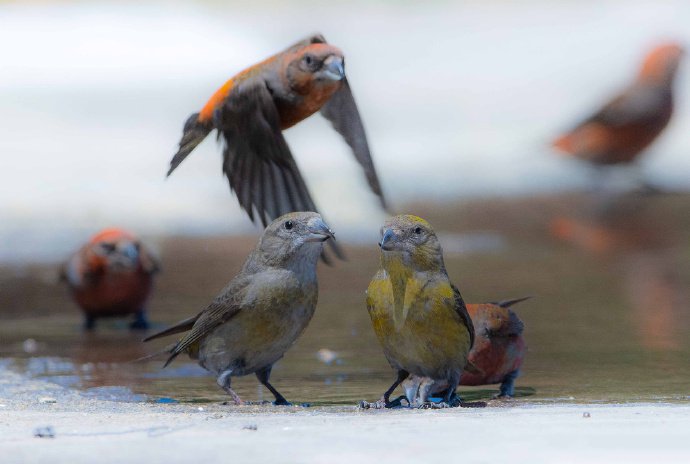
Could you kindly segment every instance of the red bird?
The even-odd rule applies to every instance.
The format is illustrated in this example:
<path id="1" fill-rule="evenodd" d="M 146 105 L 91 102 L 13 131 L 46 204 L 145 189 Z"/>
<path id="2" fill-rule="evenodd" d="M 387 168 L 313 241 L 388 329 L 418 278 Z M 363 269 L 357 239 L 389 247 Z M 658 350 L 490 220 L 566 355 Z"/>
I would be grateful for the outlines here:
<path id="1" fill-rule="evenodd" d="M 129 326 L 134 329 L 147 329 L 148 325 L 145 315 L 145 304 L 151 291 L 153 276 L 159 269 L 158 262 L 132 234 L 117 228 L 110 228 L 102 231 L 91 238 L 89 242 L 77 251 L 64 266 L 61 275 L 68 285 L 75 301 L 85 313 L 85 328 L 90 330 L 94 328 L 96 318 L 122 316 L 134 314 L 136 320 Z"/>
<path id="2" fill-rule="evenodd" d="M 318 111 L 328 119 L 349 145 L 365 172 L 369 185 L 385 207 L 385 201 L 372 160 L 365 133 L 350 87 L 345 76 L 343 53 L 337 48 L 328 44 L 322 35 L 317 34 L 241 72 L 226 82 L 208 101 L 199 112 L 191 115 L 186 122 L 178 151 L 170 162 L 169 176 L 177 167 L 212 130 L 217 129 L 218 138 L 224 139 L 222 168 L 242 207 L 253 221 L 255 212 L 265 227 L 272 220 L 288 212 L 317 210 L 288 146 L 282 132 Z"/>
<path id="3" fill-rule="evenodd" d="M 631 162 L 648 146 L 655 140 L 668 124 L 673 110 L 673 97 L 672 90 L 673 82 L 683 51 L 678 44 L 665 44 L 654 49 L 647 56 L 635 81 L 622 93 L 594 114 L 554 141 L 552 146 L 564 152 L 597 165 L 611 165 Z"/>
<path id="4" fill-rule="evenodd" d="M 518 299 L 486 304 L 467 304 L 466 306 L 473 323 L 475 334 L 474 343 L 468 357 L 468 366 L 461 376 L 460 385 L 473 386 L 501 383 L 497 397 L 512 397 L 514 393 L 514 383 L 519 374 L 526 350 L 526 345 L 522 336 L 524 325 L 515 312 L 509 308 L 531 297 L 524 297 Z M 412 405 L 420 388 L 429 388 L 430 396 L 438 396 L 448 389 L 447 383 L 436 381 L 428 386 L 429 379 L 412 376 L 402 383 L 406 394 L 393 401 L 399 405 L 402 399 L 406 399 Z"/>

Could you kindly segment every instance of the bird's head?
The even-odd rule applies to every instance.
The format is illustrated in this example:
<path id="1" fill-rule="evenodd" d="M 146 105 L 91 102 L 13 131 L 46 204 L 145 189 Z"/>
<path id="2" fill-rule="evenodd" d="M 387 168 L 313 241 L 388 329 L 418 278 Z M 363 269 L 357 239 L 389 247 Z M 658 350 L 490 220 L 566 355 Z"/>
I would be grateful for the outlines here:
<path id="1" fill-rule="evenodd" d="M 299 94 L 306 94 L 312 92 L 316 89 L 328 92 L 337 90 L 345 77 L 344 58 L 342 51 L 336 47 L 326 43 L 312 43 L 288 52 L 286 56 L 287 70 L 287 77 L 290 87 Z"/>
<path id="2" fill-rule="evenodd" d="M 130 233 L 124 230 L 116 228 L 110 228 L 102 231 L 93 236 L 89 241 L 86 248 L 87 268 L 92 271 L 99 270 L 105 270 L 115 272 L 124 272 L 134 270 L 138 268 L 140 264 L 141 250 L 141 245 L 138 239 Z"/>
<path id="3" fill-rule="evenodd" d="M 649 81 L 657 83 L 670 83 L 674 77 L 678 68 L 681 59 L 685 52 L 683 48 L 677 43 L 668 43 L 656 47 L 648 54 L 643 62 L 639 76 L 640 80 Z"/>
<path id="4" fill-rule="evenodd" d="M 335 239 L 335 235 L 317 212 L 293 212 L 281 216 L 267 226 L 257 246 L 255 255 L 264 266 L 279 267 L 293 267 L 293 265 L 307 265 L 315 267 L 323 248 L 324 242 L 329 239 Z M 250 257 L 248 265 L 253 261 Z"/>
<path id="5" fill-rule="evenodd" d="M 417 271 L 432 270 L 444 270 L 444 265 L 441 245 L 432 227 L 425 219 L 412 215 L 400 215 L 389 219 L 381 229 L 381 240 L 379 244 L 382 251 L 382 262 L 385 268 L 399 262 Z"/>

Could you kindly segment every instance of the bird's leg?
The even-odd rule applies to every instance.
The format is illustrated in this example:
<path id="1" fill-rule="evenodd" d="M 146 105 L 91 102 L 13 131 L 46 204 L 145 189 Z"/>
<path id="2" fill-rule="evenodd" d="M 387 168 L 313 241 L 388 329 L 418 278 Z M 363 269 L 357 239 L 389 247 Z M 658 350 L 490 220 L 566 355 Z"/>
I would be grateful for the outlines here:
<path id="1" fill-rule="evenodd" d="M 429 396 L 432 387 L 435 383 L 433 379 L 427 378 L 422 381 L 419 387 L 417 401 L 412 405 L 421 408 L 430 408 L 434 407 L 434 403 L 429 400 Z"/>
<path id="2" fill-rule="evenodd" d="M 218 385 L 228 394 L 229 394 L 236 405 L 242 405 L 243 402 L 237 393 L 232 390 L 231 385 L 231 378 L 232 370 L 230 369 L 225 371 L 224 371 L 218 376 L 217 381 Z"/>
<path id="3" fill-rule="evenodd" d="M 397 378 L 389 388 L 383 395 L 382 400 L 384 407 L 389 408 L 394 406 L 390 401 L 390 396 L 397 387 L 409 376 L 409 372 L 403 370 L 399 370 L 397 374 Z"/>
<path id="4" fill-rule="evenodd" d="M 514 384 L 515 380 L 519 375 L 519 370 L 514 370 L 506 375 L 503 380 L 500 386 L 499 393 L 493 398 L 512 398 L 514 395 Z"/>
<path id="5" fill-rule="evenodd" d="M 96 318 L 90 315 L 85 316 L 84 325 L 84 329 L 88 331 L 91 331 L 95 329 L 95 322 Z"/>
<path id="6" fill-rule="evenodd" d="M 257 370 L 255 374 L 258 380 L 274 395 L 275 399 L 274 405 L 291 406 L 292 404 L 285 399 L 269 382 L 270 373 L 271 373 L 272 366 L 269 366 L 258 371 Z"/>
<path id="7" fill-rule="evenodd" d="M 416 400 L 422 380 L 421 377 L 414 376 L 407 379 L 403 384 L 403 388 L 405 392 L 405 396 L 407 400 L 410 405 L 414 404 Z"/>
<path id="8" fill-rule="evenodd" d="M 147 319 L 145 313 L 144 309 L 140 309 L 140 310 L 136 312 L 134 321 L 129 325 L 130 329 L 135 330 L 146 330 L 150 327 Z"/>

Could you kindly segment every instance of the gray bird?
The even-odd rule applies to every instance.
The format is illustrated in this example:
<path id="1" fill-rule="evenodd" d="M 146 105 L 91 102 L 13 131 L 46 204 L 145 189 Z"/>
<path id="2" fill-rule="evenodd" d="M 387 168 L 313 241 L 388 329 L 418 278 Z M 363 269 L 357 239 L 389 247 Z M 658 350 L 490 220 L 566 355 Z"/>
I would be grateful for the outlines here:
<path id="1" fill-rule="evenodd" d="M 284 215 L 269 224 L 238 275 L 230 282 L 208 307 L 198 314 L 144 340 L 148 341 L 160 337 L 188 331 L 169 351 L 170 355 L 164 367 L 181 353 L 186 352 L 203 367 L 217 376 L 217 382 L 232 398 L 236 404 L 242 404 L 242 399 L 231 389 L 231 377 L 254 373 L 258 379 L 275 397 L 275 405 L 291 404 L 268 382 L 272 367 L 294 343 L 306 327 L 314 314 L 318 295 L 316 268 L 325 241 L 335 236 L 317 212 L 298 212 Z"/>

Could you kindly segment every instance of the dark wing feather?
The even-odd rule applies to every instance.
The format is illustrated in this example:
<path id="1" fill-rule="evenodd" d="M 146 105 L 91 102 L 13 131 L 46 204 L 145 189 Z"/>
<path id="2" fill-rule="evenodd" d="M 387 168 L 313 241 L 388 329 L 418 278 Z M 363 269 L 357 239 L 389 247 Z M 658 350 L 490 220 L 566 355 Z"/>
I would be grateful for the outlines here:
<path id="1" fill-rule="evenodd" d="M 466 326 L 469 332 L 470 336 L 470 349 L 474 346 L 475 336 L 475 332 L 473 323 L 469 314 L 467 310 L 466 305 L 457 287 L 451 284 L 452 288 L 454 292 L 455 302 L 455 309 L 458 314 L 461 318 Z"/>
<path id="2" fill-rule="evenodd" d="M 170 353 L 170 356 L 164 365 L 165 367 L 181 353 L 185 352 L 188 348 L 197 342 L 215 328 L 221 324 L 228 321 L 240 311 L 240 305 L 232 304 L 227 301 L 216 301 L 201 313 L 191 329 L 177 344 Z"/>
<path id="3" fill-rule="evenodd" d="M 243 82 L 235 88 L 222 107 L 214 116 L 214 122 L 225 140 L 223 170 L 242 207 L 253 221 L 255 211 L 265 227 L 273 219 L 289 212 L 302 211 L 318 211 L 286 142 L 282 134 L 279 115 L 267 86 L 263 79 L 259 78 Z M 332 241 L 328 242 L 337 256 L 343 257 L 342 252 Z"/>
<path id="4" fill-rule="evenodd" d="M 387 209 L 386 203 L 374 165 L 369 148 L 365 131 L 353 96 L 348 82 L 346 78 L 342 82 L 341 88 L 337 91 L 321 109 L 321 114 L 330 121 L 337 132 L 341 134 L 352 150 L 355 157 L 364 170 L 371 190 L 378 195 L 383 208 Z"/>
<path id="5" fill-rule="evenodd" d="M 316 207 L 307 188 L 281 131 L 279 116 L 271 95 L 264 81 L 259 79 L 253 82 L 247 81 L 235 88 L 218 115 L 217 125 L 225 140 L 223 170 L 243 209 L 253 218 L 255 209 L 265 225 L 268 221 L 288 212 L 297 211 L 316 211 Z M 271 176 L 270 182 L 263 181 L 265 176 Z M 285 179 L 293 180 L 288 183 Z"/>
<path id="6" fill-rule="evenodd" d="M 594 114 L 581 123 L 578 127 L 590 123 L 598 123 L 614 127 L 620 127 L 630 125 L 643 125 L 654 123 L 664 110 L 665 105 L 670 105 L 671 94 L 662 88 L 654 87 L 633 87 L 615 98 Z"/>

